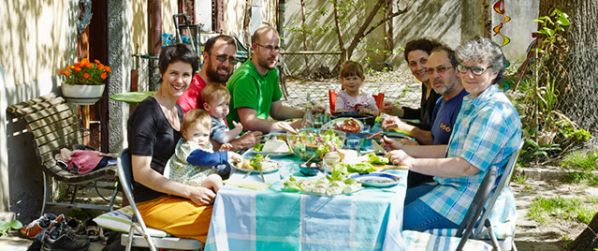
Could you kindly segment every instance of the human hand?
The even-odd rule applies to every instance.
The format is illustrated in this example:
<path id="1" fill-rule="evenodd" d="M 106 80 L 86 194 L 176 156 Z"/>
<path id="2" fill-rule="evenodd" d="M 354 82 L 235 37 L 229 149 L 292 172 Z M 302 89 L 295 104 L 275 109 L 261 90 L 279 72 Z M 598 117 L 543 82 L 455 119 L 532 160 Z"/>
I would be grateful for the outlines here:
<path id="1" fill-rule="evenodd" d="M 234 150 L 234 146 L 232 144 L 228 143 L 225 143 L 220 146 L 219 151 L 230 151 Z"/>
<path id="2" fill-rule="evenodd" d="M 234 128 L 233 130 L 238 130 L 240 133 L 243 129 L 243 125 L 240 122 L 234 121 L 232 121 Z"/>
<path id="3" fill-rule="evenodd" d="M 410 169 L 412 167 L 412 163 L 414 159 L 402 150 L 394 150 L 392 151 L 387 153 L 386 155 L 389 159 L 391 163 L 396 164 L 394 165 L 406 166 Z"/>
<path id="4" fill-rule="evenodd" d="M 385 130 L 389 130 L 394 128 L 398 128 L 398 124 L 401 122 L 399 118 L 395 116 L 389 116 L 385 118 L 384 118 L 381 124 L 381 127 Z"/>
<path id="5" fill-rule="evenodd" d="M 240 163 L 242 160 L 243 159 L 242 156 L 237 153 L 229 151 L 228 154 L 228 161 L 232 163 Z"/>
<path id="6" fill-rule="evenodd" d="M 387 102 L 384 102 L 382 110 L 386 113 L 399 116 L 403 116 L 404 111 L 403 110 L 402 108 L 393 103 L 389 101 L 385 101 Z"/>
<path id="7" fill-rule="evenodd" d="M 215 192 L 208 188 L 202 186 L 200 187 L 190 187 L 191 190 L 188 199 L 189 199 L 198 205 L 201 206 L 213 204 L 215 196 Z"/>
<path id="8" fill-rule="evenodd" d="M 314 105 L 316 106 L 312 107 L 312 113 L 317 114 L 323 113 L 325 112 L 325 108 L 323 106 L 319 105 Z"/>
<path id="9" fill-rule="evenodd" d="M 281 121 L 275 122 L 274 126 L 274 130 L 280 131 L 284 131 L 295 134 L 297 133 L 297 129 L 295 128 L 301 128 L 305 126 L 306 121 L 302 119 L 300 119 L 290 123 L 286 121 Z"/>
<path id="10" fill-rule="evenodd" d="M 221 176 L 217 174 L 211 174 L 206 177 L 206 178 L 202 183 L 201 185 L 212 190 L 217 193 L 222 186 L 223 186 L 223 182 Z"/>
<path id="11" fill-rule="evenodd" d="M 237 139 L 236 139 L 231 142 L 234 147 L 232 148 L 235 149 L 244 149 L 252 147 L 256 144 L 261 141 L 261 140 L 263 133 L 259 131 L 252 131 L 246 133 Z"/>
<path id="12" fill-rule="evenodd" d="M 384 136 L 382 139 L 383 147 L 384 145 L 385 150 L 389 151 L 392 150 L 401 149 L 402 144 L 393 139 L 387 138 L 389 137 Z"/>

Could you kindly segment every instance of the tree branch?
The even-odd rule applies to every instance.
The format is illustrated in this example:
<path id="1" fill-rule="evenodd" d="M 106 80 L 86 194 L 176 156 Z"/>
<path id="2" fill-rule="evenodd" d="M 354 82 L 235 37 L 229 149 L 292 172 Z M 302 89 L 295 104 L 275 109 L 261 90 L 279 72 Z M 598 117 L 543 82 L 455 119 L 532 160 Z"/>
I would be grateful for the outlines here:
<path id="1" fill-rule="evenodd" d="M 341 50 L 341 57 L 340 61 L 344 61 L 346 58 L 346 49 L 344 46 L 344 41 L 343 41 L 340 29 L 338 11 L 338 6 L 337 8 L 338 3 L 338 0 L 333 0 L 333 10 L 335 25 L 337 35 L 339 46 L 340 52 Z"/>
<path id="2" fill-rule="evenodd" d="M 355 33 L 351 42 L 347 49 L 347 55 L 352 55 L 352 53 L 355 48 L 359 43 L 364 36 L 363 34 L 376 15 L 383 4 L 384 4 L 385 0 L 378 0 L 377 2 L 372 9 L 367 17 L 359 28 L 357 32 Z"/>
<path id="3" fill-rule="evenodd" d="M 387 21 L 399 15 L 403 14 L 407 12 L 407 8 L 402 9 L 404 10 L 400 10 L 387 16 L 387 17 L 381 20 L 372 26 L 366 31 L 365 31 L 363 35 L 364 37 L 383 24 Z"/>

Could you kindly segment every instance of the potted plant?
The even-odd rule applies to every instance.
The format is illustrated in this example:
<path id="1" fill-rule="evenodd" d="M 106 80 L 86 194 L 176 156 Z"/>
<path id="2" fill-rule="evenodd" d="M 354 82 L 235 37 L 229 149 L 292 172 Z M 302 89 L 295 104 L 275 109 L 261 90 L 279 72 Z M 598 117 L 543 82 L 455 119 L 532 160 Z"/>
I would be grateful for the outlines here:
<path id="1" fill-rule="evenodd" d="M 60 69 L 59 73 L 64 79 L 63 83 L 61 86 L 62 94 L 66 99 L 70 103 L 89 105 L 94 103 L 101 98 L 105 87 L 104 82 L 108 75 L 111 71 L 110 67 L 103 64 L 98 60 L 91 62 L 86 57 L 79 62 L 67 65 L 64 69 Z"/>

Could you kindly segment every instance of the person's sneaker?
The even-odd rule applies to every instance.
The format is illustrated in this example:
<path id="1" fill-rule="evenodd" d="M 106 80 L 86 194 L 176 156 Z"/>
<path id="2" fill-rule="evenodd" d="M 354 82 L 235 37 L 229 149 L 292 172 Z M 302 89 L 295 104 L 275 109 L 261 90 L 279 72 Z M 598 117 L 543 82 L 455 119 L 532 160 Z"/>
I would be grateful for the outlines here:
<path id="1" fill-rule="evenodd" d="M 46 213 L 39 218 L 33 221 L 27 225 L 22 227 L 19 231 L 19 232 L 23 237 L 30 238 L 30 239 L 34 238 L 45 229 L 49 227 L 53 221 L 57 220 L 60 221 L 62 220 L 64 216 L 62 215 L 58 216 L 61 218 L 57 219 L 57 216 L 51 213 Z"/>
<path id="2" fill-rule="evenodd" d="M 90 243 L 86 236 L 79 236 L 68 226 L 66 222 L 62 221 L 55 224 L 45 232 L 43 240 L 42 251 L 83 251 L 88 250 Z"/>

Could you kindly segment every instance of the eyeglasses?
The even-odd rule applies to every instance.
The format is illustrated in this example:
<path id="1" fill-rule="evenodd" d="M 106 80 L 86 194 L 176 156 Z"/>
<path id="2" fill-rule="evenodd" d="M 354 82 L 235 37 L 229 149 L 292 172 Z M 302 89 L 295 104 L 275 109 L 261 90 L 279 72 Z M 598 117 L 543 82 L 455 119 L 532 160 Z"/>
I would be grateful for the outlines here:
<path id="1" fill-rule="evenodd" d="M 441 66 L 434 68 L 428 68 L 424 71 L 429 75 L 430 75 L 434 73 L 435 71 L 439 74 L 443 74 L 444 73 L 450 69 L 454 68 L 453 67 Z"/>
<path id="2" fill-rule="evenodd" d="M 264 45 L 256 43 L 257 46 L 264 48 L 270 51 L 280 51 L 281 47 L 277 46 L 269 45 Z"/>
<path id="3" fill-rule="evenodd" d="M 239 60 L 232 56 L 222 55 L 217 55 L 216 58 L 217 61 L 221 63 L 223 63 L 227 61 L 227 60 L 232 64 L 236 64 L 238 61 Z"/>
<path id="4" fill-rule="evenodd" d="M 481 75 L 491 67 L 486 67 L 486 68 L 478 66 L 472 66 L 472 67 L 461 65 L 463 64 L 459 64 L 457 67 L 457 71 L 462 74 L 466 74 L 469 71 L 473 74 L 477 76 L 479 76 Z"/>

